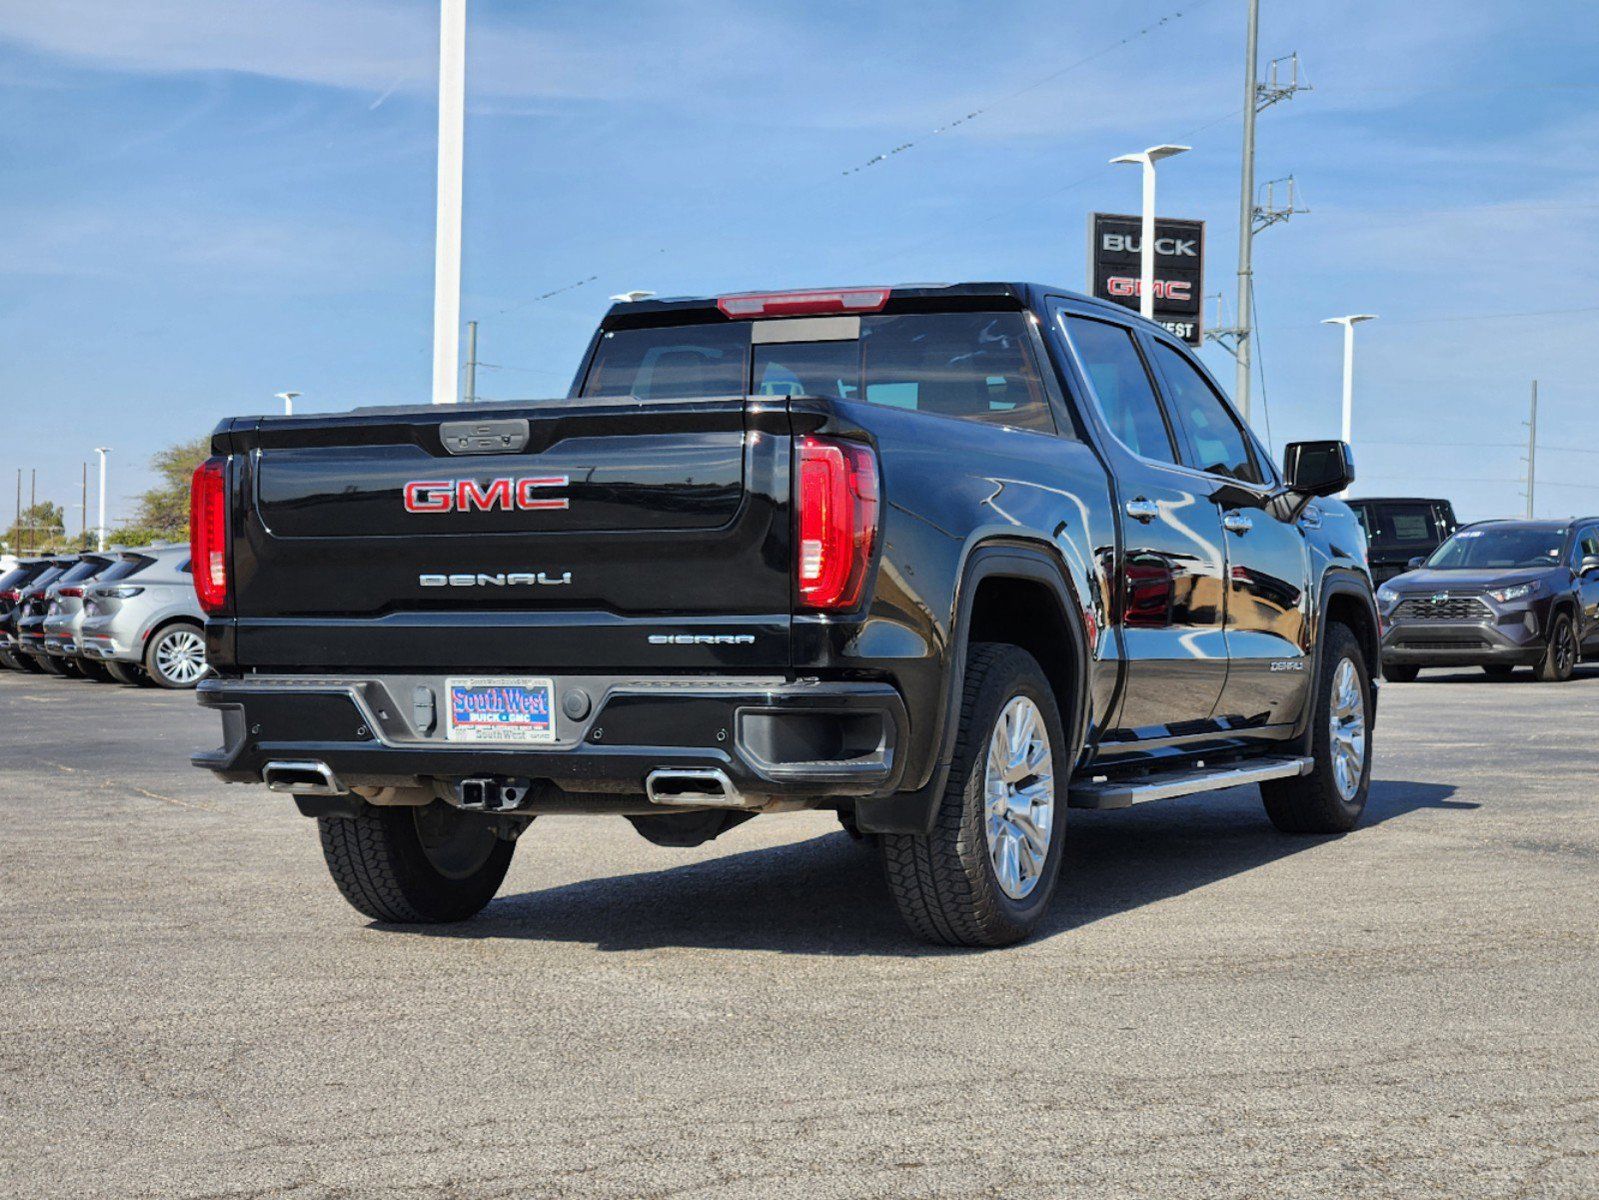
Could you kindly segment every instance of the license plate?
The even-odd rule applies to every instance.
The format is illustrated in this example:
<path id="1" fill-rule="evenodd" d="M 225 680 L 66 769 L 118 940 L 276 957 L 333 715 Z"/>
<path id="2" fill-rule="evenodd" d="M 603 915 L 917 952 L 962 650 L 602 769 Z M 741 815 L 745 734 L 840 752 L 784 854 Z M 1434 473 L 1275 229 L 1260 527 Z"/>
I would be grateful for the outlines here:
<path id="1" fill-rule="evenodd" d="M 555 741 L 553 721 L 553 683 L 548 679 L 465 678 L 447 680 L 446 740 L 473 742 L 547 743 Z"/>

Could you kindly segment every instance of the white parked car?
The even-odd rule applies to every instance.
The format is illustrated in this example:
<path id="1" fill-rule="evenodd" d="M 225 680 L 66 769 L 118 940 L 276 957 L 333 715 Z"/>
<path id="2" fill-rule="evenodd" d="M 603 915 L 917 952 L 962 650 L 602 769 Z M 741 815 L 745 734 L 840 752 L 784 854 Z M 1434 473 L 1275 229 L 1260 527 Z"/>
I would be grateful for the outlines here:
<path id="1" fill-rule="evenodd" d="M 188 545 L 147 546 L 125 551 L 84 591 L 84 617 L 79 632 L 79 653 L 87 659 L 101 661 L 113 677 L 123 683 L 150 682 L 165 688 L 186 689 L 195 687 L 207 672 L 204 650 L 204 617 L 193 588 Z"/>

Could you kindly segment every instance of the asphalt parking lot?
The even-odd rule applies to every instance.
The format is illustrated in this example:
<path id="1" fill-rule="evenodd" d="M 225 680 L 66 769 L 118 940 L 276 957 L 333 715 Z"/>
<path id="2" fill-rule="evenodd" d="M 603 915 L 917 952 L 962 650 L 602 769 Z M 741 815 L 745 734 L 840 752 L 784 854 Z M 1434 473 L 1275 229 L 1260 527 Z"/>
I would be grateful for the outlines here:
<path id="1" fill-rule="evenodd" d="M 1599 1191 L 1599 668 L 1564 686 L 1436 674 L 1384 689 L 1372 800 L 1364 826 L 1343 839 L 1289 839 L 1270 829 L 1252 788 L 1111 813 L 1071 813 L 1066 879 L 1043 936 L 1007 952 L 939 952 L 916 945 L 897 923 L 873 856 L 820 814 L 762 818 L 697 851 L 652 847 L 619 819 L 541 818 L 525 836 L 501 897 L 474 923 L 434 930 L 373 926 L 343 903 L 326 877 L 312 825 L 265 789 L 225 787 L 186 765 L 188 750 L 214 742 L 213 720 L 187 695 L 0 673 L 0 1194 L 33 1197 L 441 1196 L 1594 1197 Z"/>

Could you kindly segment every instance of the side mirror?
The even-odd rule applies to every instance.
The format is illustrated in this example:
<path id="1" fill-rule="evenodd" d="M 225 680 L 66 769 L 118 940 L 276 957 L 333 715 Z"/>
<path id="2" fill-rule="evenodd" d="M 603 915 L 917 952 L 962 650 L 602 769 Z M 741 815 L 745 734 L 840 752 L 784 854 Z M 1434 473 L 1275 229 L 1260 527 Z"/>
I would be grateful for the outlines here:
<path id="1" fill-rule="evenodd" d="M 1407 570 L 1413 570 L 1422 567 L 1425 561 L 1424 556 L 1417 556 L 1409 559 L 1407 563 Z"/>
<path id="2" fill-rule="evenodd" d="M 1284 478 L 1289 489 L 1304 496 L 1330 496 L 1346 490 L 1356 479 L 1352 453 L 1347 443 L 1336 440 L 1293 442 L 1286 447 L 1284 455 Z"/>
<path id="3" fill-rule="evenodd" d="M 1599 556 L 1586 556 L 1582 561 L 1578 572 L 1579 576 L 1586 576 L 1589 572 L 1599 571 Z"/>

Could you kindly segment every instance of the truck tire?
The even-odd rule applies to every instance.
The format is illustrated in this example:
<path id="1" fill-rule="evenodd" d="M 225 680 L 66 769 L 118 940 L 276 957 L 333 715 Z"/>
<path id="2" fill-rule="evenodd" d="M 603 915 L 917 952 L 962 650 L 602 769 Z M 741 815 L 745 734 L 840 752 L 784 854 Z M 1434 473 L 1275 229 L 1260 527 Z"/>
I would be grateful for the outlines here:
<path id="1" fill-rule="evenodd" d="M 1371 753 L 1370 731 L 1371 685 L 1359 642 L 1349 627 L 1332 622 L 1326 626 L 1320 671 L 1317 678 L 1311 734 L 1312 771 L 1307 775 L 1263 782 L 1259 786 L 1268 817 L 1280 831 L 1299 834 L 1331 834 L 1347 832 L 1355 826 L 1363 811 L 1369 790 Z"/>
<path id="2" fill-rule="evenodd" d="M 103 660 L 103 665 L 111 679 L 124 685 L 138 686 L 147 678 L 139 667 L 133 664 L 115 660 Z"/>
<path id="3" fill-rule="evenodd" d="M 204 635 L 198 626 L 185 622 L 176 622 L 161 629 L 150 641 L 145 653 L 144 668 L 150 680 L 158 686 L 170 690 L 185 690 L 194 688 L 207 672 L 204 656 Z"/>
<path id="4" fill-rule="evenodd" d="M 966 663 L 957 745 L 930 835 L 884 834 L 879 839 L 888 884 L 903 919 L 918 936 L 930 942 L 969 946 L 1000 946 L 1020 941 L 1034 929 L 1050 906 L 1061 865 L 1067 785 L 1073 763 L 1052 689 L 1035 659 L 1017 646 L 980 642 L 972 647 Z"/>
<path id="5" fill-rule="evenodd" d="M 489 820 L 462 812 L 439 800 L 423 807 L 365 806 L 358 817 L 318 817 L 321 845 L 332 878 L 346 900 L 362 914 L 382 922 L 420 924 L 462 921 L 476 914 L 493 899 L 510 865 L 516 844 L 498 837 Z"/>
<path id="6" fill-rule="evenodd" d="M 1412 682 L 1418 677 L 1420 669 L 1417 665 L 1401 664 L 1383 664 L 1382 673 L 1384 679 L 1391 682 Z"/>
<path id="7" fill-rule="evenodd" d="M 1534 667 L 1535 677 L 1539 682 L 1564 682 L 1572 677 L 1579 654 L 1574 625 L 1569 613 L 1561 612 L 1555 616 L 1549 632 L 1547 648 L 1544 655 Z"/>

